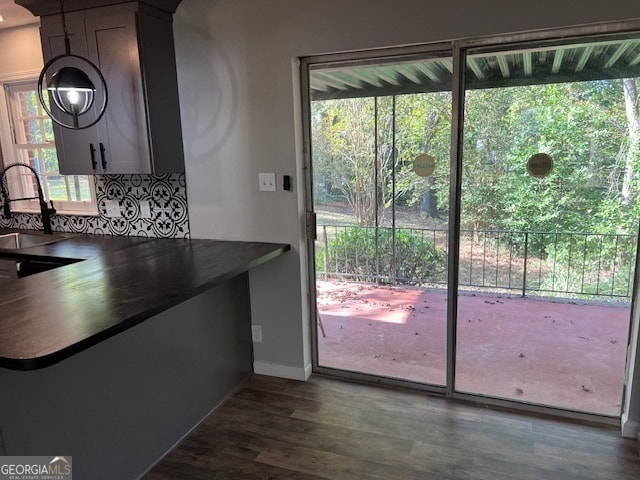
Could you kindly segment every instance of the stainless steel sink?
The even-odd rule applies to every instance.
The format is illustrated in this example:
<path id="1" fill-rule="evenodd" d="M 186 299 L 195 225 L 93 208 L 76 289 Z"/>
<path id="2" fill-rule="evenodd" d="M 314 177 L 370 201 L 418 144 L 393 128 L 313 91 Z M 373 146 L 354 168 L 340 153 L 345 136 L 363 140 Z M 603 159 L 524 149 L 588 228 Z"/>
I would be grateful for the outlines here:
<path id="1" fill-rule="evenodd" d="M 69 238 L 69 235 L 62 234 L 28 233 L 9 233 L 9 234 L 0 234 L 0 249 L 18 249 L 53 243 Z"/>

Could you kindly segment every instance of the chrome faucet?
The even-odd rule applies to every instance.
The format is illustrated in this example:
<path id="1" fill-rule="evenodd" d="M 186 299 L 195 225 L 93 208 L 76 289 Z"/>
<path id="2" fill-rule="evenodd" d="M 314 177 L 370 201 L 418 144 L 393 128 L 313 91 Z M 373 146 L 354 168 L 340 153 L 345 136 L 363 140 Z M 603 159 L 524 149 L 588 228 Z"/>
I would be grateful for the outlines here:
<path id="1" fill-rule="evenodd" d="M 7 166 L 0 172 L 0 191 L 3 201 L 4 218 L 11 218 L 12 213 L 10 207 L 10 202 L 24 200 L 30 200 L 35 199 L 39 200 L 40 211 L 41 211 L 44 233 L 52 233 L 51 216 L 57 212 L 50 201 L 51 207 L 49 208 L 45 202 L 40 180 L 37 172 L 34 168 L 27 164 L 23 163 L 15 163 Z M 8 187 L 6 183 L 5 175 L 8 170 L 15 167 L 23 167 L 29 169 L 34 175 L 36 179 L 38 197 L 27 197 L 15 199 L 11 199 L 9 196 Z"/>

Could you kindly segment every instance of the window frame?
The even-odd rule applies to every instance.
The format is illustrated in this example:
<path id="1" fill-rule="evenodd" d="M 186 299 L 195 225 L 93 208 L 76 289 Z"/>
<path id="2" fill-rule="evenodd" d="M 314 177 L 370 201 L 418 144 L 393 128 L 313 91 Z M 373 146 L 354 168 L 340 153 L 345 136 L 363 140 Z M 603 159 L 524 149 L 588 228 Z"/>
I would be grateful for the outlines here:
<path id="1" fill-rule="evenodd" d="M 9 91 L 13 86 L 16 92 L 21 84 L 30 84 L 37 85 L 37 80 L 40 72 L 29 71 L 17 74 L 0 76 L 0 166 L 5 166 L 21 161 L 17 152 L 19 148 L 15 140 L 14 119 Z M 60 201 L 54 200 L 54 206 L 58 214 L 88 216 L 98 216 L 99 214 L 93 177 L 88 175 L 88 182 L 90 199 L 85 201 Z M 40 207 L 37 200 L 27 200 L 12 203 L 12 211 L 20 213 L 40 213 Z M 26 192 L 23 185 L 16 183 L 17 176 L 11 175 L 7 180 L 10 193 L 14 196 L 35 196 L 33 189 L 26 185 Z M 38 144 L 25 144 L 32 145 L 35 149 L 42 148 L 56 148 L 54 141 Z M 48 191 L 46 177 L 41 175 L 40 178 L 45 196 L 48 203 Z M 26 169 L 14 169 L 18 174 L 22 170 L 26 171 Z"/>

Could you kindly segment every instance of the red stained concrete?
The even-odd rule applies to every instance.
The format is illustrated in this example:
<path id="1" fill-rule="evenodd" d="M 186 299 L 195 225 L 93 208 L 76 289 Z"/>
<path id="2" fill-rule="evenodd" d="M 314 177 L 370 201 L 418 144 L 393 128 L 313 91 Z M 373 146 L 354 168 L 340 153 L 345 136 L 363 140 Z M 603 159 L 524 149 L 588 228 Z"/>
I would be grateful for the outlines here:
<path id="1" fill-rule="evenodd" d="M 623 384 L 630 312 L 628 307 L 572 303 L 515 297 L 503 297 L 465 294 L 459 297 L 456 390 L 619 417 Z M 367 284 L 319 282 L 318 307 L 327 336 L 318 335 L 319 364 L 323 366 L 411 380 L 423 383 L 444 385 L 446 377 L 446 322 L 447 300 L 445 291 L 406 287 L 383 287 Z"/>

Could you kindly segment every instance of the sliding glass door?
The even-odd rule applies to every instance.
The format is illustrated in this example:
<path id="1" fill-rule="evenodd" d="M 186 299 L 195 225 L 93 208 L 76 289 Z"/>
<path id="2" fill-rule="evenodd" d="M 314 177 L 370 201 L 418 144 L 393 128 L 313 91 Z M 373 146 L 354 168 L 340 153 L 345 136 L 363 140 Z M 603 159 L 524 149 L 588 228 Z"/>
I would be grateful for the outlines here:
<path id="1" fill-rule="evenodd" d="M 308 149 L 307 207 L 312 293 L 314 364 L 315 371 L 419 388 L 462 398 L 475 398 L 570 414 L 615 418 L 620 416 L 640 213 L 640 115 L 637 90 L 640 73 L 640 34 L 580 37 L 567 34 L 514 43 L 505 38 L 355 54 L 329 55 L 305 59 L 302 66 L 305 89 L 306 145 Z"/>

